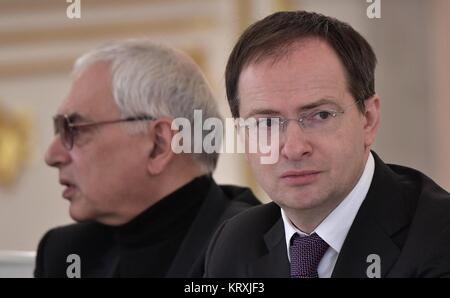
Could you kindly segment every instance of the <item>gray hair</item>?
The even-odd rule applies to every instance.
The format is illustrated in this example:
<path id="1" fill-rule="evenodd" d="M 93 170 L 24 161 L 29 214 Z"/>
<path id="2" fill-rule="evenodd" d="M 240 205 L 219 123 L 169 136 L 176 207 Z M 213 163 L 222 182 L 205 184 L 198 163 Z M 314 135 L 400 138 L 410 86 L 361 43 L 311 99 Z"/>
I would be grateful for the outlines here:
<path id="1" fill-rule="evenodd" d="M 110 63 L 112 79 L 112 95 L 123 117 L 150 115 L 154 117 L 187 118 L 194 128 L 194 110 L 201 110 L 203 119 L 214 117 L 221 119 L 215 99 L 209 86 L 199 67 L 186 54 L 172 48 L 143 39 L 135 39 L 115 42 L 105 45 L 91 51 L 78 58 L 74 66 L 74 75 L 78 74 L 91 65 L 101 61 Z M 205 172 L 212 173 L 216 166 L 219 154 L 215 152 L 211 153 L 204 152 L 199 154 L 193 154 L 193 158 L 205 167 Z M 145 131 L 147 125 L 134 125 L 141 132 Z M 203 138 L 207 135 L 209 131 L 204 131 Z"/>

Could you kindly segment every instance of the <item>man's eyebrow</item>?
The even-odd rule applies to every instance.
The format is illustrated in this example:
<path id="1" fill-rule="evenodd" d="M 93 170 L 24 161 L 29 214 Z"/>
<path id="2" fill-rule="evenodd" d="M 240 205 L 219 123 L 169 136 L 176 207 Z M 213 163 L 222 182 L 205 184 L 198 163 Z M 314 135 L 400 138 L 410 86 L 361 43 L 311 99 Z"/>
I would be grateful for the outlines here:
<path id="1" fill-rule="evenodd" d="M 89 118 L 77 112 L 75 112 L 73 113 L 67 114 L 68 120 L 69 118 L 70 123 L 85 122 L 89 122 Z M 60 115 L 62 114 L 58 114 L 57 116 Z"/>
<path id="2" fill-rule="evenodd" d="M 256 115 L 265 115 L 270 116 L 274 115 L 278 115 L 281 114 L 277 111 L 265 108 L 260 108 L 262 109 L 256 108 L 258 109 L 251 110 L 247 117 L 248 118 L 252 117 Z"/>
<path id="3" fill-rule="evenodd" d="M 334 100 L 330 98 L 322 98 L 314 102 L 312 102 L 298 108 L 296 111 L 301 112 L 313 109 L 323 105 L 332 105 L 336 107 L 340 107 L 340 105 Z M 251 110 L 247 117 L 248 118 L 252 117 L 256 115 L 265 115 L 269 116 L 276 115 L 280 115 L 280 112 L 269 108 L 258 108 Z"/>
<path id="4" fill-rule="evenodd" d="M 335 100 L 327 98 L 323 98 L 316 101 L 305 105 L 300 107 L 298 110 L 301 112 L 302 111 L 310 110 L 323 105 L 333 105 L 336 107 L 340 107 L 340 106 Z"/>

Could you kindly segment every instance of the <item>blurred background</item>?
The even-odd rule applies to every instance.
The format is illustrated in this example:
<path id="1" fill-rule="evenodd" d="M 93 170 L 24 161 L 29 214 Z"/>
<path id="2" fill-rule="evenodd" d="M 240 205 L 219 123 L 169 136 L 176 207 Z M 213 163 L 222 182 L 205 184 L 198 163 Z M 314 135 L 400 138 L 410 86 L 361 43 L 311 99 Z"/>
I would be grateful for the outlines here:
<path id="1" fill-rule="evenodd" d="M 368 39 L 374 48 L 379 60 L 376 76 L 376 88 L 382 99 L 382 122 L 375 149 L 385 161 L 415 167 L 431 177 L 446 189 L 450 190 L 450 0 L 378 0 L 381 5 L 380 18 L 369 18 L 366 12 L 372 0 L 146 0 L 81 0 L 80 18 L 67 18 L 66 9 L 72 4 L 62 0 L 0 0 L 0 250 L 19 250 L 34 251 L 41 236 L 49 228 L 71 222 L 68 212 L 68 202 L 62 199 L 57 171 L 46 166 L 43 160 L 44 153 L 53 136 L 51 119 L 60 103 L 68 93 L 71 82 L 70 71 L 75 58 L 88 50 L 113 39 L 145 37 L 177 47 L 189 53 L 201 67 L 211 83 L 224 116 L 230 116 L 224 89 L 224 69 L 229 52 L 240 33 L 251 23 L 275 11 L 304 9 L 323 13 L 348 22 Z M 223 154 L 215 176 L 219 182 L 251 186 L 264 200 L 268 200 L 257 186 L 242 156 L 235 154 Z"/>

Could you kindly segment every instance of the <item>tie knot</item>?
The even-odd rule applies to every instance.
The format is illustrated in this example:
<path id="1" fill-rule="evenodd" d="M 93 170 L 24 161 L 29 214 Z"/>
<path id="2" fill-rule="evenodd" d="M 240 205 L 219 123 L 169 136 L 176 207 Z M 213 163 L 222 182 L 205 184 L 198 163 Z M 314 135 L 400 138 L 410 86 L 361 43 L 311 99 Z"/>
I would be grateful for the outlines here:
<path id="1" fill-rule="evenodd" d="M 302 237 L 296 233 L 291 239 L 290 253 L 291 263 L 291 277 L 300 278 L 317 278 L 318 276 L 317 270 L 319 263 L 329 246 L 320 236 L 315 233 L 309 236 Z"/>

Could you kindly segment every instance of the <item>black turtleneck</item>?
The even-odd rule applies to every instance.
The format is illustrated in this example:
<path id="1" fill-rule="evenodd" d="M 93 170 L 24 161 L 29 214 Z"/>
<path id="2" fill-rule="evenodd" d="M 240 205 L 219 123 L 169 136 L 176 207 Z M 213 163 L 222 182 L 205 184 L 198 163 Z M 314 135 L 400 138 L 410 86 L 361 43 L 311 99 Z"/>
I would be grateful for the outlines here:
<path id="1" fill-rule="evenodd" d="M 77 223 L 52 229 L 44 234 L 37 249 L 35 277 L 65 277 L 74 270 L 79 272 L 82 277 L 202 277 L 207 246 L 214 232 L 223 221 L 259 202 L 248 189 L 233 186 L 217 185 L 210 176 L 203 176 L 195 179 L 168 195 L 124 225 L 115 227 L 92 222 Z M 80 263 L 71 263 L 67 257 L 74 254 L 79 257 Z"/>
<path id="2" fill-rule="evenodd" d="M 101 271 L 120 277 L 164 277 L 172 262 L 190 226 L 194 220 L 208 192 L 212 179 L 208 176 L 200 176 L 162 199 L 126 224 L 116 227 L 103 227 L 111 237 L 112 246 L 105 255 L 107 260 L 103 262 L 108 268 L 102 268 Z"/>

